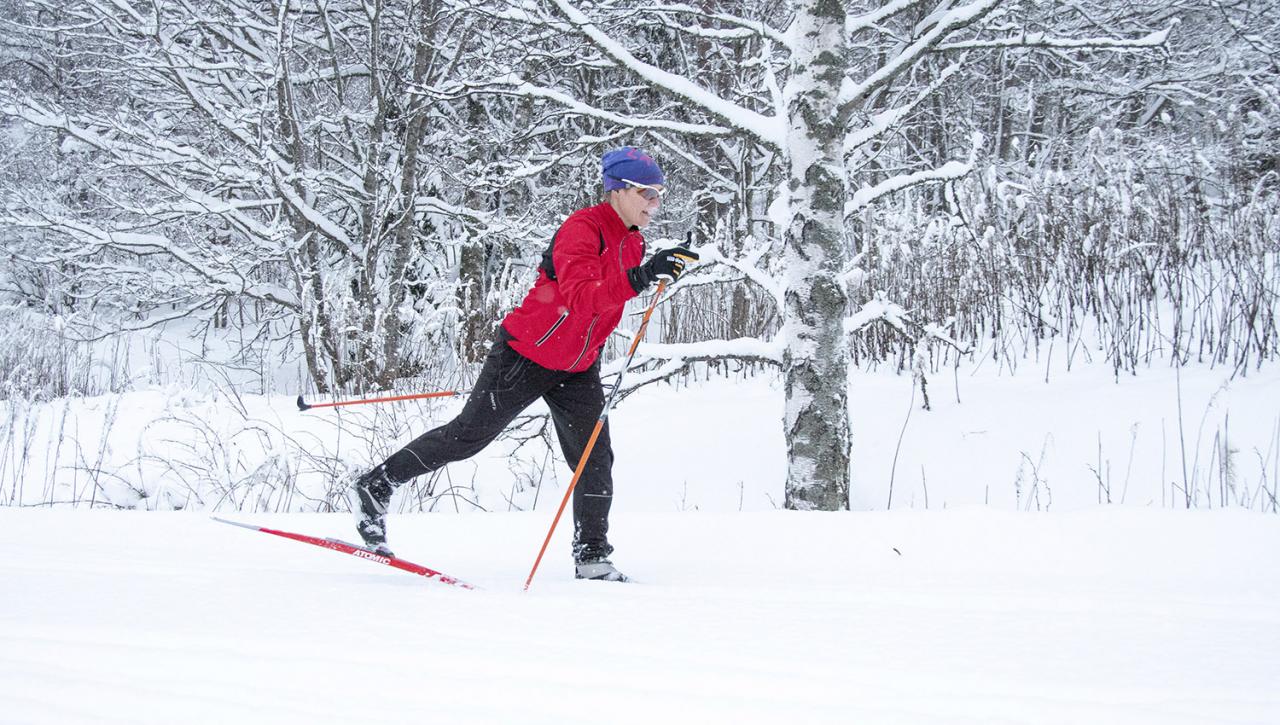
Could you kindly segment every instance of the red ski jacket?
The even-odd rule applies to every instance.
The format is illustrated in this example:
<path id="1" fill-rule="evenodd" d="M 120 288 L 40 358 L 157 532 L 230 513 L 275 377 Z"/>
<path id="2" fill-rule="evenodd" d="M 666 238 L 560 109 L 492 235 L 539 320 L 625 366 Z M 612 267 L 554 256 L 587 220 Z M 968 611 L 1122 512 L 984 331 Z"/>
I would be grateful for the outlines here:
<path id="1" fill-rule="evenodd" d="M 636 296 L 626 271 L 641 264 L 646 243 L 637 228 L 629 229 L 608 202 L 573 212 L 557 231 L 533 287 L 519 306 L 504 318 L 502 325 L 512 337 L 509 344 L 517 353 L 546 368 L 576 372 L 588 369 L 596 360 L 602 347 L 619 322 L 626 302 Z"/>

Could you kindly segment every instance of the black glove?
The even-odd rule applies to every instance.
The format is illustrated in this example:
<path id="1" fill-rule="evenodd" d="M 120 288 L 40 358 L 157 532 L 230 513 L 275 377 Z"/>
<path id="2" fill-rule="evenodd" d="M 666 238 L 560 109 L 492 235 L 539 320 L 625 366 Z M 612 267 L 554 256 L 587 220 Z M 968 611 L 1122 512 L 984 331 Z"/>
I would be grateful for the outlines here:
<path id="1" fill-rule="evenodd" d="M 676 247 L 657 252 L 646 262 L 627 271 L 629 280 L 634 291 L 641 293 L 660 278 L 665 278 L 672 282 L 676 281 L 684 272 L 687 262 L 696 261 L 700 258 L 697 253 L 682 247 Z"/>

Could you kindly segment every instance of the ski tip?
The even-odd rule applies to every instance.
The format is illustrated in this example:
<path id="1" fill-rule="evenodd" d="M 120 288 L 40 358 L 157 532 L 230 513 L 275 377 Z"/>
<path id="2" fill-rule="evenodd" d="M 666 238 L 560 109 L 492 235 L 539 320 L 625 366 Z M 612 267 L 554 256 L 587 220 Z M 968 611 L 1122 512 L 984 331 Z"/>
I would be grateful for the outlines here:
<path id="1" fill-rule="evenodd" d="M 300 411 L 304 411 L 309 410 L 312 406 L 307 404 L 304 400 L 302 395 L 299 395 L 296 400 L 296 403 Z"/>
<path id="2" fill-rule="evenodd" d="M 253 530 L 260 530 L 260 527 L 226 519 L 213 515 L 209 516 L 213 521 L 235 526 Z"/>

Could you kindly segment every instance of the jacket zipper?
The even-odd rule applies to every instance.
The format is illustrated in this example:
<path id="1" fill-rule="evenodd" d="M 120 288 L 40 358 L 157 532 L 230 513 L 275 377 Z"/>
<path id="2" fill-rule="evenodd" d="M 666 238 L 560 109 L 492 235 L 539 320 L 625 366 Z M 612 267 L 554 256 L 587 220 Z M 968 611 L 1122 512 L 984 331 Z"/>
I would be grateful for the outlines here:
<path id="1" fill-rule="evenodd" d="M 626 267 L 623 258 L 626 246 L 628 241 L 635 232 L 629 232 L 623 239 L 619 246 L 618 262 L 620 271 L 625 275 L 626 271 Z M 641 259 L 643 259 L 645 247 L 642 236 L 641 239 Z"/>
<path id="2" fill-rule="evenodd" d="M 563 323 L 567 318 L 570 313 L 567 311 L 562 313 L 558 319 L 535 344 L 535 347 L 541 347 Z"/>
<path id="3" fill-rule="evenodd" d="M 626 244 L 632 233 L 628 232 L 623 238 L 619 244 L 618 249 L 618 264 L 619 270 L 625 275 L 626 269 L 623 260 Z"/>
<path id="4" fill-rule="evenodd" d="M 595 325 L 598 319 L 598 315 L 594 315 L 588 328 L 585 342 L 582 350 L 579 355 L 575 360 L 567 369 L 571 370 L 576 366 L 588 350 L 591 340 L 591 336 Z"/>

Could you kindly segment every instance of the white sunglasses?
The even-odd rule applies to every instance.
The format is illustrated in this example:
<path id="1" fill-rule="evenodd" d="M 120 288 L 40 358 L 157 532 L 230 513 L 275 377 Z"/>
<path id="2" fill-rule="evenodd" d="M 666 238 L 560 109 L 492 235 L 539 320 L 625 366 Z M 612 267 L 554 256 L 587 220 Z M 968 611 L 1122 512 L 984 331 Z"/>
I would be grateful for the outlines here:
<path id="1" fill-rule="evenodd" d="M 619 178 L 619 180 L 631 187 L 636 188 L 641 190 L 641 194 L 646 200 L 651 201 L 658 199 L 665 195 L 666 189 L 664 188 L 632 181 L 624 178 Z"/>

